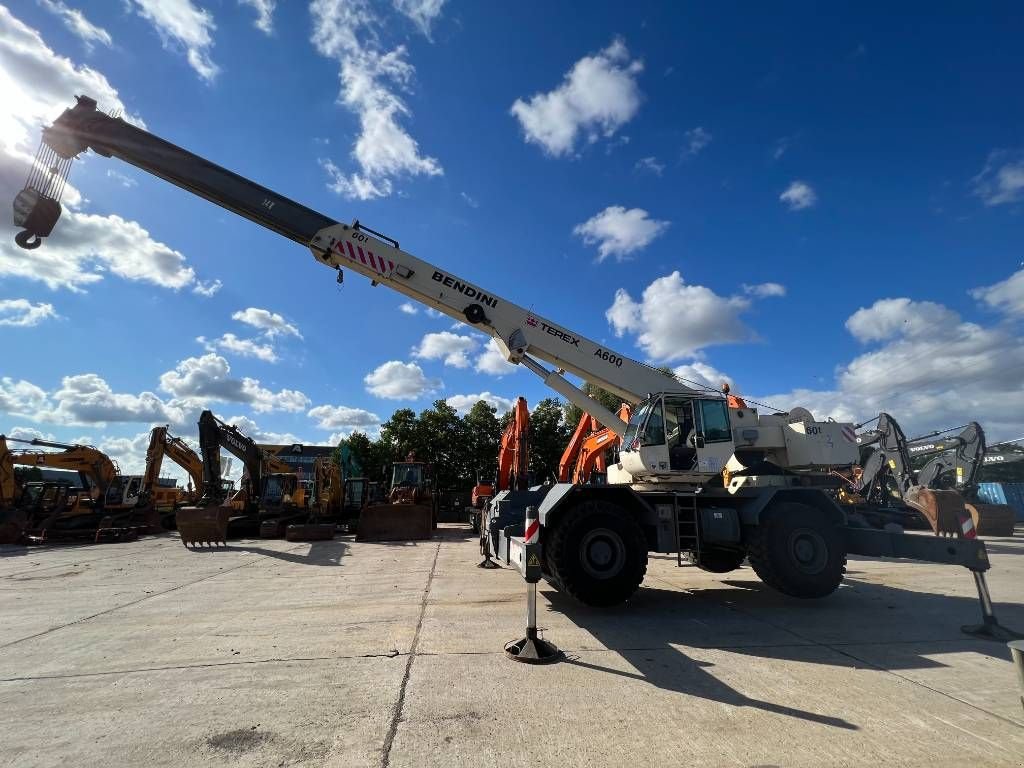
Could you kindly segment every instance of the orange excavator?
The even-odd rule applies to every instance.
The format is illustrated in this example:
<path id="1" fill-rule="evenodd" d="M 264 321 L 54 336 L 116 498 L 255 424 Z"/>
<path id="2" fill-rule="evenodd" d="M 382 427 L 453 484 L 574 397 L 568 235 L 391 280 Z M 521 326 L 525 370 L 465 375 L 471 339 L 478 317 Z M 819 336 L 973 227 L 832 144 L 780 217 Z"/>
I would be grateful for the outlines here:
<path id="1" fill-rule="evenodd" d="M 498 493 L 508 490 L 526 490 L 529 486 L 529 411 L 526 399 L 520 395 L 516 401 L 511 412 L 509 422 L 502 434 L 498 458 L 498 473 L 494 483 L 480 483 L 474 487 L 471 498 L 471 506 L 465 509 L 474 533 L 479 533 L 484 511 L 487 505 Z"/>
<path id="2" fill-rule="evenodd" d="M 572 482 L 578 484 L 586 484 L 592 482 L 605 472 L 607 467 L 606 453 L 610 448 L 620 446 L 620 438 L 611 430 L 602 426 L 591 415 L 584 412 L 560 460 L 559 467 L 559 482 Z M 619 419 L 628 422 L 631 416 L 631 406 L 627 403 L 622 403 L 618 412 Z"/>
<path id="3" fill-rule="evenodd" d="M 96 541 L 119 541 L 137 537 L 139 531 L 134 526 L 140 481 L 125 484 L 116 464 L 109 456 L 93 446 L 65 444 L 37 439 L 23 440 L 0 435 L 0 513 L 3 519 L 1 536 L 4 542 L 18 541 L 27 536 L 34 540 L 71 539 L 92 539 Z M 19 489 L 14 474 L 14 465 L 60 469 L 78 472 L 83 479 L 83 491 L 79 492 L 66 482 L 29 482 Z M 8 441 L 39 447 L 62 449 L 58 451 L 12 450 L 7 446 Z"/>
<path id="4" fill-rule="evenodd" d="M 188 473 L 190 478 L 189 488 L 185 496 L 188 502 L 193 503 L 197 500 L 203 486 L 203 468 L 202 459 L 183 439 L 169 434 L 167 426 L 157 426 L 151 432 L 150 441 L 146 457 L 146 468 L 142 483 L 142 490 L 139 501 L 140 509 L 157 517 L 163 528 L 173 528 L 175 511 L 181 498 L 178 489 L 160 486 L 158 482 L 163 460 L 166 456 Z"/>

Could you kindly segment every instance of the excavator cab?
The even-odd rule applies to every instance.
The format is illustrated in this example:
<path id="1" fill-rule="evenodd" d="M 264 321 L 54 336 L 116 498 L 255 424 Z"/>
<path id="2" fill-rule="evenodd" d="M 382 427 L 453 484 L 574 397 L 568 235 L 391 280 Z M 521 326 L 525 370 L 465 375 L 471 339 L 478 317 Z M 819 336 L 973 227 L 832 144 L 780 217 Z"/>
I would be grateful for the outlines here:
<path id="1" fill-rule="evenodd" d="M 405 462 L 395 462 L 392 466 L 391 489 L 387 499 L 380 503 L 366 505 L 360 513 L 356 537 L 357 541 L 397 541 L 430 539 L 436 526 L 437 500 L 432 490 L 427 465 L 410 455 Z"/>
<path id="2" fill-rule="evenodd" d="M 264 476 L 260 496 L 259 514 L 261 522 L 260 527 L 260 535 L 264 538 L 278 538 L 284 535 L 288 524 L 307 518 L 306 489 L 295 473 L 269 473 Z"/>

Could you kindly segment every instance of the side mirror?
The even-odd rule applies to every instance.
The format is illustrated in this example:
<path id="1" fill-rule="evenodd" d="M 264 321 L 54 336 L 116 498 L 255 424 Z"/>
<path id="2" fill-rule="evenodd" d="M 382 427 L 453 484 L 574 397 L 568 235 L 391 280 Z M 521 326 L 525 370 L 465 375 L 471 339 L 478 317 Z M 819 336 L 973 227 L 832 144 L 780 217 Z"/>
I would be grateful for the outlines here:
<path id="1" fill-rule="evenodd" d="M 697 448 L 705 448 L 705 440 L 703 436 L 698 435 L 695 440 Z"/>

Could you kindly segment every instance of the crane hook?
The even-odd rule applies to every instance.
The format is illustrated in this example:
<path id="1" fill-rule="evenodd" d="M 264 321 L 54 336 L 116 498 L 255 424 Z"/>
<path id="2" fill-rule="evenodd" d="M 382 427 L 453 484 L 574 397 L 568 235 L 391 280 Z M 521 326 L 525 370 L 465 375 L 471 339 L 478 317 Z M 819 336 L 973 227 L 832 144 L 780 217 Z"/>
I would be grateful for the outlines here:
<path id="1" fill-rule="evenodd" d="M 23 230 L 15 235 L 15 242 L 22 248 L 28 250 L 33 250 L 39 247 L 42 243 L 42 238 L 37 234 L 28 230 Z"/>

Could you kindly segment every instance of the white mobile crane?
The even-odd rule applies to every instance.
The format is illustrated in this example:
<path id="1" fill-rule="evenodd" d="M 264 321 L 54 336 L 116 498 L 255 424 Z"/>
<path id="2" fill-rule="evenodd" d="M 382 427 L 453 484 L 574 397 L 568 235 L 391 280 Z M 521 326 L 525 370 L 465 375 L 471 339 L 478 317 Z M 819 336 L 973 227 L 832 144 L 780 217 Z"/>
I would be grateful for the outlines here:
<path id="1" fill-rule="evenodd" d="M 804 408 L 764 415 L 747 406 L 731 408 L 721 392 L 691 388 L 672 376 L 623 355 L 402 250 L 397 241 L 358 222 L 341 224 L 121 120 L 98 111 L 93 100 L 83 97 L 43 132 L 43 143 L 26 187 L 15 200 L 15 223 L 24 229 L 15 240 L 25 248 L 37 248 L 60 216 L 59 198 L 72 158 L 87 150 L 128 162 L 310 248 L 317 261 L 335 271 L 340 283 L 345 267 L 491 335 L 510 362 L 525 365 L 551 387 L 623 438 L 618 463 L 609 468 L 607 485 L 560 484 L 532 490 L 503 492 L 493 500 L 487 517 L 488 554 L 508 565 L 522 530 L 524 506 L 533 505 L 540 511 L 543 574 L 556 586 L 590 605 L 609 605 L 625 601 L 643 581 L 649 552 L 673 553 L 715 573 L 733 570 L 747 557 L 762 581 L 784 593 L 800 597 L 822 597 L 834 591 L 842 579 L 847 553 L 899 557 L 964 565 L 974 571 L 980 592 L 988 562 L 983 543 L 967 538 L 947 539 L 871 530 L 849 517 L 830 497 L 830 470 L 857 462 L 858 453 L 853 425 L 817 420 Z M 567 371 L 635 404 L 628 425 L 563 377 Z"/>

